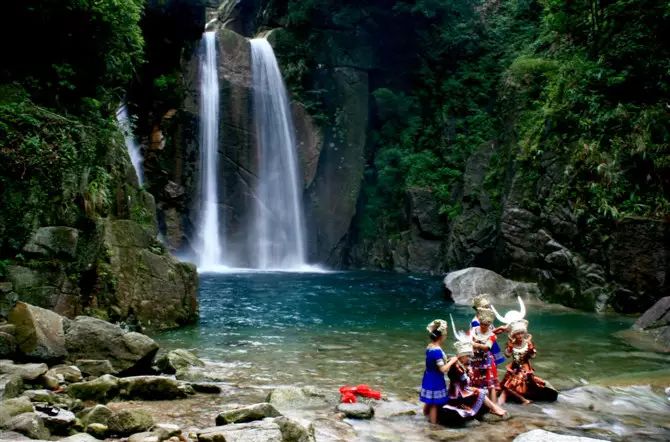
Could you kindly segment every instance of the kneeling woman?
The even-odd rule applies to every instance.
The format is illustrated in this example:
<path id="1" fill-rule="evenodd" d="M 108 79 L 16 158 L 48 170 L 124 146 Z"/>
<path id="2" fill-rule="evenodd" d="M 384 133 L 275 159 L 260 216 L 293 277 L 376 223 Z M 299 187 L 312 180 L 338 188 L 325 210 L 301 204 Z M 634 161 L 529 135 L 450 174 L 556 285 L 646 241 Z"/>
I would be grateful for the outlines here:
<path id="1" fill-rule="evenodd" d="M 428 325 L 427 329 L 431 341 L 426 348 L 426 366 L 423 377 L 420 395 L 420 400 L 425 403 L 424 410 L 424 414 L 428 415 L 431 423 L 435 424 L 438 420 L 438 408 L 447 403 L 447 393 L 444 375 L 456 361 L 455 357 L 448 360 L 441 346 L 446 338 L 448 325 L 446 321 L 440 319 L 436 319 Z"/>
<path id="2" fill-rule="evenodd" d="M 510 324 L 510 337 L 505 352 L 507 356 L 512 358 L 512 362 L 508 366 L 504 379 L 501 384 L 502 390 L 498 403 L 503 404 L 509 396 L 524 404 L 529 404 L 531 400 L 548 401 L 555 401 L 559 393 L 542 379 L 534 374 L 534 370 L 529 360 L 535 357 L 536 351 L 531 335 L 527 334 L 528 320 L 521 319 Z"/>
<path id="3" fill-rule="evenodd" d="M 483 405 L 487 407 L 491 413 L 501 416 L 505 415 L 506 411 L 488 398 L 486 389 L 482 389 L 471 386 L 472 370 L 470 366 L 470 359 L 473 354 L 473 349 L 472 344 L 465 336 L 463 340 L 459 339 L 455 344 L 457 352 L 457 362 L 451 366 L 447 374 L 450 382 L 448 393 L 448 403 L 444 407 L 445 411 L 455 411 L 460 417 L 465 419 L 476 416 L 480 411 Z"/>

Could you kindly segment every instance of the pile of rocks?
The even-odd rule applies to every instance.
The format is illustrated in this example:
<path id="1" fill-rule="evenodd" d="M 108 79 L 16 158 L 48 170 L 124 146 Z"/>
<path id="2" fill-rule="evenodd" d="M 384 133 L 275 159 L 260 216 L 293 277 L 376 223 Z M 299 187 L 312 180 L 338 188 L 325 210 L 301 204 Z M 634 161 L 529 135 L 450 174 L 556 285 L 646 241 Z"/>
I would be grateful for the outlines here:
<path id="1" fill-rule="evenodd" d="M 168 352 L 156 360 L 159 345 L 147 335 L 127 331 L 118 326 L 99 319 L 83 316 L 70 320 L 53 312 L 18 301 L 7 313 L 7 321 L 0 325 L 0 358 L 0 379 L 0 439 L 17 438 L 16 433 L 32 439 L 44 440 L 53 436 L 74 436 L 73 442 L 86 442 L 95 438 L 134 436 L 134 442 L 159 442 L 180 436 L 181 428 L 168 424 L 155 424 L 151 415 L 143 410 L 113 410 L 103 405 L 112 400 L 176 400 L 186 398 L 197 393 L 221 393 L 218 385 L 187 382 L 168 376 L 180 370 L 202 368 L 205 364 L 189 351 L 180 350 Z"/>

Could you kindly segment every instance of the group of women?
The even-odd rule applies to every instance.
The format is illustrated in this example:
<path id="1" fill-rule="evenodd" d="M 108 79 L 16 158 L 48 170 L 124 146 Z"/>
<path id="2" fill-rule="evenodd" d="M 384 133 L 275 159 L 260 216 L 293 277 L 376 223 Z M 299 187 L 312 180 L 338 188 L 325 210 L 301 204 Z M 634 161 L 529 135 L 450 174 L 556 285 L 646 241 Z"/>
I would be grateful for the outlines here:
<path id="1" fill-rule="evenodd" d="M 520 311 L 511 310 L 501 317 L 490 302 L 486 294 L 475 297 L 472 304 L 477 313 L 471 322 L 469 333 L 458 332 L 451 317 L 455 340 L 456 355 L 449 359 L 441 348 L 447 337 L 448 323 L 441 319 L 434 320 L 427 327 L 430 340 L 426 350 L 426 365 L 419 399 L 425 404 L 424 411 L 432 423 L 437 423 L 440 415 L 456 416 L 460 419 L 469 419 L 487 411 L 502 417 L 507 413 L 501 406 L 509 399 L 528 405 L 532 400 L 554 401 L 559 393 L 535 374 L 530 361 L 537 354 L 528 328 L 523 301 L 519 297 Z M 505 357 L 511 358 L 503 380 L 499 381 L 497 366 L 505 361 Z M 498 343 L 497 335 L 508 332 L 508 340 L 503 354 Z M 496 317 L 505 324 L 494 328 L 494 321 Z M 445 373 L 449 381 L 447 386 Z"/>

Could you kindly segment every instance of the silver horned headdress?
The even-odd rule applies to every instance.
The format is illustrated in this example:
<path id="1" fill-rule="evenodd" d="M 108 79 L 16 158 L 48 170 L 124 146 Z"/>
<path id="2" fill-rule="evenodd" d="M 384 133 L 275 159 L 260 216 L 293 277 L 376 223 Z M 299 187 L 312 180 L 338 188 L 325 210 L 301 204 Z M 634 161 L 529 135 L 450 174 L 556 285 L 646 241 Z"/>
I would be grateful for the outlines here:
<path id="1" fill-rule="evenodd" d="M 503 317 L 497 311 L 493 305 L 491 308 L 495 314 L 498 320 L 506 324 L 510 324 L 513 322 L 523 320 L 526 314 L 526 309 L 522 299 L 519 295 L 517 298 L 519 303 L 520 309 L 519 311 L 513 310 L 508 311 Z"/>

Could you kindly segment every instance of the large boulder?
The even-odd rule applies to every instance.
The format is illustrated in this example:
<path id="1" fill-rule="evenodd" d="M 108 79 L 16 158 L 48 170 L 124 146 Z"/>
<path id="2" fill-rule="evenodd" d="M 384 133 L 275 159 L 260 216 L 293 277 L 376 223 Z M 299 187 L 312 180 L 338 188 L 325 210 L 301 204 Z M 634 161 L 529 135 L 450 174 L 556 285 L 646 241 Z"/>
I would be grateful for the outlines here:
<path id="1" fill-rule="evenodd" d="M 144 335 L 133 332 L 127 332 L 118 326 L 92 317 L 80 316 L 69 323 L 65 335 L 65 344 L 71 360 L 84 359 L 92 359 L 109 360 L 116 373 L 135 373 L 150 370 L 154 357 L 159 348 L 155 341 Z"/>
<path id="2" fill-rule="evenodd" d="M 536 283 L 530 283 L 520 282 L 509 280 L 494 272 L 486 269 L 472 267 L 448 273 L 444 279 L 444 284 L 455 303 L 465 305 L 471 305 L 474 297 L 480 294 L 489 294 L 491 302 L 499 301 L 504 302 L 514 301 L 518 295 L 527 300 L 534 300 L 538 299 L 540 292 Z"/>
<path id="3" fill-rule="evenodd" d="M 267 418 L 280 416 L 280 414 L 275 407 L 268 403 L 259 403 L 247 406 L 224 411 L 219 414 L 216 418 L 216 425 L 218 426 L 230 424 L 250 422 Z"/>
<path id="4" fill-rule="evenodd" d="M 284 442 L 314 442 L 315 440 L 312 427 L 308 428 L 297 422 L 284 416 L 280 416 L 273 420 L 280 428 Z"/>
<path id="5" fill-rule="evenodd" d="M 54 312 L 22 302 L 18 302 L 8 315 L 9 322 L 16 327 L 15 331 L 18 350 L 28 358 L 41 361 L 56 361 L 64 359 L 67 355 L 64 334 L 64 318 Z"/>
<path id="6" fill-rule="evenodd" d="M 69 395 L 75 398 L 83 400 L 92 400 L 98 402 L 105 403 L 118 396 L 119 390 L 119 379 L 111 375 L 104 375 L 90 381 L 71 384 L 67 391 Z"/>
<path id="7" fill-rule="evenodd" d="M 128 436 L 132 434 L 148 431 L 154 424 L 153 419 L 149 413 L 143 410 L 123 410 L 116 412 L 109 418 L 108 423 L 109 431 L 113 434 L 120 436 Z"/>
<path id="8" fill-rule="evenodd" d="M 633 326 L 631 330 L 620 332 L 617 335 L 626 340 L 632 345 L 641 349 L 646 350 L 666 352 L 670 352 L 670 295 L 662 298 L 658 301 L 642 315 L 638 319 Z"/>
<path id="9" fill-rule="evenodd" d="M 72 259 L 76 256 L 77 247 L 79 236 L 79 231 L 75 228 L 63 226 L 49 226 L 38 228 L 26 244 L 22 250 L 27 253 L 45 257 Z"/>
<path id="10" fill-rule="evenodd" d="M 119 379 L 120 396 L 127 399 L 152 400 L 162 400 L 179 399 L 187 397 L 186 391 L 180 382 L 168 377 L 160 376 L 133 376 Z"/>
<path id="11" fill-rule="evenodd" d="M 108 254 L 111 270 L 116 279 L 115 290 L 116 307 L 120 317 L 134 316 L 144 327 L 154 329 L 171 328 L 192 322 L 197 318 L 198 307 L 197 302 L 197 271 L 194 265 L 180 262 L 164 250 L 154 239 L 149 231 L 134 221 L 126 220 L 107 220 L 104 224 L 104 246 Z"/>
<path id="12" fill-rule="evenodd" d="M 263 420 L 246 423 L 232 424 L 204 429 L 197 433 L 199 442 L 255 442 L 259 441 L 270 442 L 283 442 L 283 436 L 279 425 L 271 419 L 265 419 Z"/>
<path id="13" fill-rule="evenodd" d="M 159 358 L 156 362 L 157 367 L 164 373 L 170 374 L 174 374 L 179 370 L 183 370 L 192 367 L 205 367 L 205 363 L 199 359 L 192 353 L 183 349 L 176 349 L 169 352 Z"/>

